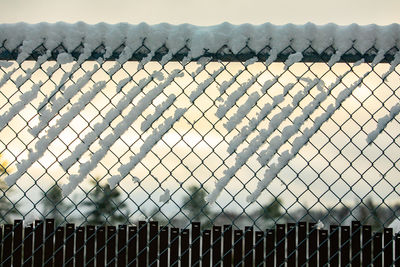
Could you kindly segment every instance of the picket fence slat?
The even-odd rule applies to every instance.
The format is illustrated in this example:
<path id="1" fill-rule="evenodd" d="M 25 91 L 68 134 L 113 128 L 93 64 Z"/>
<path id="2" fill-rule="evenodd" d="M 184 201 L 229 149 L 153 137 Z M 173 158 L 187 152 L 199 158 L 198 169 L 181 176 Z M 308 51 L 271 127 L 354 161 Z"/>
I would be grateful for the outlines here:
<path id="1" fill-rule="evenodd" d="M 152 221 L 151 223 L 150 221 L 150 225 L 149 234 L 150 232 L 149 239 L 149 266 L 157 266 L 158 248 L 158 222 L 154 221 Z"/>
<path id="2" fill-rule="evenodd" d="M 330 259 L 329 257 L 330 265 L 332 267 L 338 267 L 339 265 L 339 230 L 340 230 L 338 225 L 331 225 L 330 228 L 330 237 L 329 235 L 330 243 Z"/>
<path id="3" fill-rule="evenodd" d="M 129 226 L 128 229 L 128 266 L 136 267 L 137 263 L 137 226 Z"/>
<path id="4" fill-rule="evenodd" d="M 308 257 L 308 261 L 310 266 L 317 266 L 317 250 L 318 246 L 317 241 L 318 237 L 317 233 L 316 224 L 314 223 L 309 223 L 308 230 L 308 244 L 309 248 Z"/>
<path id="5" fill-rule="evenodd" d="M 223 267 L 228 267 L 232 266 L 232 225 L 224 225 L 223 242 Z"/>
<path id="6" fill-rule="evenodd" d="M 24 232 L 23 249 L 24 253 L 23 260 L 23 266 L 32 266 L 32 259 L 33 239 L 33 225 L 29 225 L 24 227 Z M 0 232 L 1 234 L 1 230 Z"/>
<path id="7" fill-rule="evenodd" d="M 200 223 L 198 222 L 192 222 L 192 226 L 191 247 L 191 266 L 196 267 L 200 266 Z"/>
<path id="8" fill-rule="evenodd" d="M 284 224 L 277 224 L 276 229 L 276 262 L 277 266 L 280 266 L 284 264 L 285 260 L 285 251 L 286 249 L 285 242 L 286 228 Z"/>
<path id="9" fill-rule="evenodd" d="M 96 239 L 96 265 L 97 267 L 101 267 L 105 266 L 105 227 L 103 226 L 97 228 Z"/>
<path id="10" fill-rule="evenodd" d="M 340 236 L 341 242 L 340 244 L 341 258 L 340 260 L 341 266 L 347 266 L 350 262 L 350 227 L 348 226 L 342 226 L 341 229 L 341 238 Z"/>
<path id="11" fill-rule="evenodd" d="M 4 241 L 3 236 L 4 238 L 3 231 L 3 227 L 0 227 L 0 259 L 3 259 L 4 254 L 3 253 L 3 243 Z"/>
<path id="12" fill-rule="evenodd" d="M 382 266 L 382 233 L 374 233 L 373 238 L 373 265 L 376 266 Z"/>
<path id="13" fill-rule="evenodd" d="M 170 247 L 170 266 L 178 266 L 179 252 L 179 229 L 177 228 L 171 228 L 170 239 L 171 244 Z"/>
<path id="14" fill-rule="evenodd" d="M 210 267 L 210 263 L 211 255 L 210 257 L 211 239 L 211 231 L 209 230 L 205 230 L 203 231 L 202 240 L 202 267 Z"/>
<path id="15" fill-rule="evenodd" d="M 273 229 L 267 229 L 266 249 L 266 266 L 275 266 L 275 247 L 274 249 L 275 243 L 275 230 Z"/>
<path id="16" fill-rule="evenodd" d="M 253 227 L 245 227 L 245 237 L 244 242 L 245 240 L 244 262 L 245 266 L 253 266 L 253 242 L 254 244 L 253 233 L 254 235 Z"/>
<path id="17" fill-rule="evenodd" d="M 398 267 L 400 266 L 400 233 L 397 233 L 395 237 L 395 266 Z"/>
<path id="18" fill-rule="evenodd" d="M 213 235 L 212 240 L 212 266 L 215 267 L 219 267 L 221 266 L 220 262 L 221 258 L 221 240 L 222 236 L 221 231 L 222 233 L 222 227 L 220 226 L 213 226 L 212 235 Z"/>
<path id="19" fill-rule="evenodd" d="M 63 265 L 64 263 L 64 234 L 65 230 L 64 227 L 57 227 L 56 231 L 55 242 L 55 260 L 58 264 Z M 30 266 L 29 264 L 28 266 Z"/>
<path id="20" fill-rule="evenodd" d="M 318 230 L 319 240 L 319 245 L 318 243 L 319 249 L 319 266 L 325 266 L 328 262 L 328 231 L 326 230 Z"/>
<path id="21" fill-rule="evenodd" d="M 138 237 L 139 241 L 138 252 L 138 266 L 147 266 L 147 258 L 148 254 L 147 247 L 147 241 L 148 227 L 146 222 L 145 221 L 141 221 L 139 222 Z"/>
<path id="22" fill-rule="evenodd" d="M 91 225 L 87 225 L 89 226 L 86 226 L 86 254 L 85 265 L 88 267 L 94 267 L 95 265 L 95 243 L 96 237 L 95 239 L 96 231 L 95 226 Z"/>
<path id="23" fill-rule="evenodd" d="M 126 254 L 127 248 L 127 225 L 119 225 L 118 228 L 118 238 L 117 257 L 117 266 L 127 266 L 126 262 L 127 252 Z"/>
<path id="24" fill-rule="evenodd" d="M 307 223 L 305 222 L 299 222 L 298 225 L 298 266 L 302 266 L 306 264 L 307 250 Z"/>
<path id="25" fill-rule="evenodd" d="M 43 254 L 43 246 L 42 248 L 43 242 L 43 221 L 37 220 L 35 221 L 34 240 L 34 253 L 33 263 L 35 267 L 40 267 L 42 266 Z"/>
<path id="26" fill-rule="evenodd" d="M 80 226 L 81 227 L 78 227 L 76 231 L 76 246 L 75 263 L 75 267 L 83 267 L 84 265 L 84 248 L 85 234 L 84 227 Z"/>
<path id="27" fill-rule="evenodd" d="M 19 267 L 21 266 L 22 252 L 22 247 L 23 229 L 22 220 L 16 220 L 14 221 L 14 225 L 13 248 L 13 255 L 12 253 L 13 259 L 13 266 L 15 267 Z"/>
<path id="28" fill-rule="evenodd" d="M 12 252 L 12 231 L 13 225 L 11 224 L 6 224 L 4 227 L 4 234 L 3 239 L 4 237 L 3 252 L 3 262 L 2 266 L 6 267 L 10 267 L 11 266 Z"/>
<path id="29" fill-rule="evenodd" d="M 114 226 L 108 226 L 107 229 L 107 240 L 106 242 L 107 246 L 106 250 L 107 256 L 107 262 L 106 266 L 113 267 L 115 266 L 116 260 L 116 250 L 115 252 L 116 244 L 116 227 Z"/>
<path id="30" fill-rule="evenodd" d="M 255 234 L 255 256 L 255 266 L 263 266 L 264 252 L 264 232 L 260 231 L 256 231 Z"/>
<path id="31" fill-rule="evenodd" d="M 189 266 L 189 229 L 183 229 L 181 232 L 181 250 L 180 254 L 181 256 L 180 263 L 181 261 L 181 266 Z"/>
<path id="32" fill-rule="evenodd" d="M 353 266 L 360 266 L 361 264 L 361 244 L 360 246 L 361 240 L 361 223 L 358 221 L 353 221 L 351 227 L 351 254 L 352 256 L 351 261 Z"/>
<path id="33" fill-rule="evenodd" d="M 52 267 L 53 265 L 54 244 L 54 238 L 55 224 L 55 220 L 53 219 L 46 219 L 45 224 L 45 238 L 44 257 L 45 264 L 44 266 L 48 267 Z"/>
<path id="34" fill-rule="evenodd" d="M 168 253 L 169 241 L 168 237 L 169 233 L 169 228 L 165 226 L 161 226 L 160 229 L 160 262 L 159 266 L 162 267 L 167 267 L 168 265 Z"/>
<path id="35" fill-rule="evenodd" d="M 384 228 L 383 235 L 384 233 L 384 266 L 392 266 L 393 264 L 393 229 L 389 228 Z"/>
<path id="36" fill-rule="evenodd" d="M 289 266 L 296 266 L 296 224 L 292 223 L 288 223 L 287 228 L 288 228 L 287 241 L 287 245 L 288 249 L 287 254 L 287 261 Z"/>
<path id="37" fill-rule="evenodd" d="M 353 266 L 400 266 L 400 233 L 393 233 L 393 229 L 384 227 L 383 232 L 372 232 L 372 227 L 355 221 L 349 226 L 330 225 L 329 230 L 316 228 L 317 224 L 303 222 L 283 224 L 277 224 L 274 228 L 264 231 L 254 230 L 254 226 L 248 226 L 243 229 L 235 229 L 233 225 L 215 226 L 202 230 L 200 222 L 193 222 L 191 227 L 182 229 L 161 226 L 155 221 L 140 221 L 138 226 L 125 225 L 113 226 L 77 226 L 70 224 L 56 227 L 54 219 L 46 219 L 45 221 L 37 220 L 33 224 L 24 225 L 22 220 L 15 220 L 13 224 L 0 225 L 0 254 L 1 266 L 113 266 L 200 266 L 204 267 L 215 266 L 319 266 L 345 266 L 349 264 Z"/>
<path id="38" fill-rule="evenodd" d="M 372 227 L 369 225 L 363 225 L 362 230 L 362 266 L 368 266 L 371 264 L 372 260 Z"/>

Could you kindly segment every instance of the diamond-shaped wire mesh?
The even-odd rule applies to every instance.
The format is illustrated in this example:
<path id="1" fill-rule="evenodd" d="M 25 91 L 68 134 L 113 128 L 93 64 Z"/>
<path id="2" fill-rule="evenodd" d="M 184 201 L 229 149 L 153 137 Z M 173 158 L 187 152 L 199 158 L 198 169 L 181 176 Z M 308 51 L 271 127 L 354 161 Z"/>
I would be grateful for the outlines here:
<path id="1" fill-rule="evenodd" d="M 56 218 L 57 223 L 131 223 L 145 219 L 153 219 L 175 227 L 186 227 L 193 221 L 202 221 L 204 226 L 230 224 L 239 229 L 250 224 L 261 230 L 278 222 L 321 221 L 327 224 L 348 224 L 354 219 L 371 224 L 377 229 L 388 225 L 398 214 L 399 182 L 400 128 L 398 115 L 392 120 L 370 145 L 366 142 L 368 134 L 376 129 L 379 119 L 387 114 L 399 101 L 400 67 L 390 70 L 390 64 L 384 63 L 374 65 L 370 62 L 377 53 L 373 47 L 362 55 L 353 48 L 333 65 L 327 64 L 333 51 L 332 47 L 319 54 L 310 48 L 303 52 L 304 59 L 287 67 L 283 62 L 295 51 L 288 46 L 270 66 L 265 63 L 270 47 L 256 54 L 246 47 L 236 55 L 222 47 L 220 52 L 186 62 L 183 58 L 189 51 L 185 46 L 167 62 L 161 62 L 169 51 L 164 47 L 159 49 L 149 61 L 146 57 L 151 50 L 144 45 L 134 52 L 129 60 L 121 64 L 115 60 L 124 48 L 123 43 L 109 61 L 98 60 L 104 53 L 104 47 L 95 48 L 87 61 L 77 61 L 83 49 L 80 45 L 72 53 L 71 61 L 60 64 L 55 59 L 67 50 L 61 45 L 47 56 L 43 45 L 37 47 L 25 61 L 17 63 L 18 50 L 10 51 L 3 45 L 0 49 L 2 57 L 8 61 L 0 66 L 0 114 L 4 116 L 16 111 L 0 132 L 0 148 L 3 170 L 1 177 L 1 224 L 18 217 L 28 221 L 39 218 Z M 279 166 L 279 160 L 318 123 L 319 116 L 329 113 L 330 105 L 339 105 L 294 156 L 281 168 L 255 201 L 249 203 L 246 198 L 255 191 L 265 172 Z M 47 143 L 43 153 L 22 175 L 10 188 L 2 181 L 37 150 L 36 144 L 50 136 L 55 138 Z M 86 169 L 89 173 L 70 195 L 63 197 L 59 187 Z M 225 174 L 233 170 L 233 175 L 212 206 L 205 200 Z M 138 162 L 114 188 L 108 188 L 107 180 L 118 175 L 132 159 Z M 84 94 L 89 95 L 96 86 L 101 87 L 75 115 L 71 115 Z M 37 94 L 22 107 L 20 101 L 39 84 Z M 265 137 L 249 156 L 246 152 L 260 134 Z M 388 50 L 383 62 L 390 62 L 397 49 Z M 66 119 L 65 127 L 54 133 L 60 120 Z M 97 162 L 98 151 L 105 147 L 106 154 Z M 166 126 L 167 117 L 176 116 L 176 122 Z M 177 115 L 176 111 L 184 108 L 184 113 Z M 108 136 L 116 137 L 112 143 Z M 77 153 L 82 144 L 85 149 Z M 347 89 L 349 95 L 342 98 Z M 87 166 L 94 162 L 93 169 Z"/>

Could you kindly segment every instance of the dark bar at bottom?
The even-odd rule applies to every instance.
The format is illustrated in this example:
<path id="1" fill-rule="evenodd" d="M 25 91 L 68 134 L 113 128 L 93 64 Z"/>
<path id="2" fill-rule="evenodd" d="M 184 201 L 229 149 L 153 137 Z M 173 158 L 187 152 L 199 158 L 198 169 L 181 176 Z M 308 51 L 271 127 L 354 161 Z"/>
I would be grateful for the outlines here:
<path id="1" fill-rule="evenodd" d="M 207 267 L 211 266 L 210 259 L 211 261 L 211 230 L 204 230 L 202 236 L 202 267 Z"/>
<path id="2" fill-rule="evenodd" d="M 234 233 L 234 249 L 233 247 L 234 256 L 233 263 L 234 261 L 234 266 L 242 266 L 243 254 L 243 231 L 241 230 L 235 230 Z"/>

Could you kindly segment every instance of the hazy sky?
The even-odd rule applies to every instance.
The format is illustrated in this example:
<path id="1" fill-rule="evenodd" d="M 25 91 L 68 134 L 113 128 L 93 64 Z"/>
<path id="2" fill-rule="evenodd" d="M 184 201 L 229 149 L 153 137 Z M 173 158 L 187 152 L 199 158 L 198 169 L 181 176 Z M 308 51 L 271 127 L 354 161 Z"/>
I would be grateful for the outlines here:
<path id="1" fill-rule="evenodd" d="M 219 1 L 215 0 L 147 0 L 143 1 L 127 0 L 71 0 L 67 1 L 51 0 L 1 0 L 2 8 L 0 19 L 0 23 L 27 22 L 31 23 L 64 21 L 71 22 L 83 21 L 91 24 L 101 22 L 115 23 L 124 22 L 135 24 L 142 22 L 153 24 L 164 22 L 175 24 L 187 23 L 199 25 L 215 25 L 226 21 L 236 24 L 248 23 L 257 24 L 268 22 L 276 24 L 284 24 L 288 23 L 303 24 L 307 22 L 312 22 L 318 24 L 325 24 L 331 22 L 343 25 L 352 23 L 385 25 L 393 23 L 400 23 L 399 15 L 400 5 L 400 0 L 337 0 L 333 1 L 321 0 L 240 0 Z"/>

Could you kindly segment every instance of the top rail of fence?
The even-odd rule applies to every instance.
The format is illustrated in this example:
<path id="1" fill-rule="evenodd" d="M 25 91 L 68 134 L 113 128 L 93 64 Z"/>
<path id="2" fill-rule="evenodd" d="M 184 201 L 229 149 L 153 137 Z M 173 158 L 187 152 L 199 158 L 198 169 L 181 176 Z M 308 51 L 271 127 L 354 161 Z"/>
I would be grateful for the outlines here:
<path id="1" fill-rule="evenodd" d="M 271 61 L 276 62 L 286 62 L 290 55 L 300 52 L 302 56 L 298 62 L 356 62 L 361 60 L 368 63 L 376 61 L 383 63 L 391 63 L 400 49 L 400 25 L 379 26 L 375 25 L 361 26 L 354 24 L 347 26 L 340 26 L 333 24 L 319 26 L 310 23 L 305 25 L 286 25 L 278 26 L 270 24 L 256 25 L 233 25 L 226 23 L 209 27 L 201 27 L 185 24 L 176 26 L 167 24 L 149 25 L 143 23 L 138 25 L 121 24 L 117 25 L 102 24 L 90 25 L 84 23 L 70 24 L 63 23 L 30 25 L 22 23 L 18 24 L 0 24 L 0 60 L 36 60 L 41 56 L 46 55 L 48 61 L 57 60 L 58 55 L 62 53 L 68 53 L 76 60 L 83 55 L 86 62 L 101 59 L 108 61 L 139 61 L 143 60 L 164 62 L 175 61 L 195 61 L 202 57 L 209 57 L 211 61 L 221 61 L 244 62 L 253 58 L 257 62 Z"/>
<path id="2" fill-rule="evenodd" d="M 234 62 L 244 62 L 256 57 L 256 62 L 265 62 L 271 55 L 269 51 L 271 47 L 266 47 L 261 52 L 257 53 L 251 50 L 247 47 L 243 48 L 239 53 L 235 54 L 225 45 L 216 53 L 212 53 L 205 51 L 203 55 L 199 57 L 190 59 L 196 61 L 202 57 L 209 57 L 211 62 L 219 61 Z M 373 47 L 363 54 L 362 54 L 353 47 L 345 52 L 337 62 L 356 62 L 362 60 L 367 63 L 372 63 L 378 53 L 377 49 Z M 303 57 L 299 62 L 328 62 L 335 53 L 335 49 L 331 46 L 320 54 L 311 47 L 302 52 Z M 1 46 L 0 51 L 0 60 L 17 60 L 20 53 L 19 49 L 15 49 L 10 51 Z M 144 45 L 130 57 L 128 61 L 140 61 L 147 57 L 149 49 Z M 93 51 L 86 61 L 95 61 L 100 58 L 104 58 L 106 48 L 102 45 L 93 50 Z M 289 46 L 278 54 L 274 62 L 285 62 L 295 50 Z M 380 63 L 389 63 L 393 61 L 396 54 L 399 50 L 397 47 L 393 47 L 385 53 Z M 46 54 L 46 48 L 41 45 L 34 50 L 25 60 L 36 60 L 41 56 Z M 169 61 L 182 61 L 188 56 L 189 48 L 183 47 L 179 52 L 173 55 Z M 157 50 L 151 60 L 155 62 L 160 61 L 168 54 L 169 50 L 164 46 Z M 118 59 L 126 46 L 123 44 L 115 50 L 111 56 L 104 59 L 107 61 L 114 61 Z M 55 61 L 60 54 L 67 52 L 66 48 L 61 46 L 53 50 L 51 56 L 46 60 L 51 61 Z M 82 43 L 70 53 L 76 61 L 83 53 L 84 47 Z"/>

